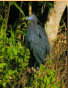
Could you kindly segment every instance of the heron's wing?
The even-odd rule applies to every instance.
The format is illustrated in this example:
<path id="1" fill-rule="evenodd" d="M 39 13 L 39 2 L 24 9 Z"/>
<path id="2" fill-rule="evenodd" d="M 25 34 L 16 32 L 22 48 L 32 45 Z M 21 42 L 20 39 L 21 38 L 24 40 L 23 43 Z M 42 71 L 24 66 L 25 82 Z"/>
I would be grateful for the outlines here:
<path id="1" fill-rule="evenodd" d="M 46 34 L 45 33 L 44 29 L 38 25 L 37 25 L 35 29 L 33 30 L 27 30 L 26 38 L 30 48 L 33 53 L 36 60 L 38 64 L 44 62 L 44 60 L 46 56 L 47 52 L 48 54 L 49 48 L 48 39 Z M 41 62 L 40 63 L 40 61 L 41 61 Z"/>
<path id="2" fill-rule="evenodd" d="M 50 49 L 50 43 L 49 45 L 48 37 L 45 30 L 39 25 L 36 26 L 36 32 L 37 30 L 36 34 L 37 33 L 39 37 L 40 34 L 41 38 L 40 36 L 42 42 L 41 42 L 44 47 L 45 45 L 46 50 L 45 48 L 46 52 L 45 54 L 49 53 Z M 47 48 L 46 49 L 46 47 L 47 47 Z"/>
<path id="3" fill-rule="evenodd" d="M 39 57 L 39 59 L 43 62 L 45 58 L 47 51 L 47 47 L 48 47 L 46 39 L 44 37 L 46 36 L 43 35 L 39 32 L 34 30 L 34 32 L 33 30 L 31 34 L 30 35 L 32 36 L 29 36 L 29 45 L 30 49 L 34 52 L 32 53 L 37 55 L 37 57 Z M 42 36 L 43 36 L 43 37 L 42 37 Z"/>

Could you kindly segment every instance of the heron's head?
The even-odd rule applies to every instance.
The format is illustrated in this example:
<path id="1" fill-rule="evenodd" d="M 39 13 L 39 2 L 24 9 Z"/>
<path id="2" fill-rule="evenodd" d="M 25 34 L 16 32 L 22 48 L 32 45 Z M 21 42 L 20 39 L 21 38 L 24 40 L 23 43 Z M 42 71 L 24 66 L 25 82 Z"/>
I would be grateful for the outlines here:
<path id="1" fill-rule="evenodd" d="M 38 18 L 33 14 L 31 15 L 30 16 L 26 18 L 26 20 L 30 20 L 30 21 L 35 23 L 36 24 L 38 20 Z"/>

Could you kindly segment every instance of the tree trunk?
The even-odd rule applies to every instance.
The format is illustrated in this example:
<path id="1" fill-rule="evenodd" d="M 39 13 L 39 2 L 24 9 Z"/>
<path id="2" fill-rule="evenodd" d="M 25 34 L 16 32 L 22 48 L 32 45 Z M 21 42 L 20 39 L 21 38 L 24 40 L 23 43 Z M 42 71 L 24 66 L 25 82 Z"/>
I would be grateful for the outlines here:
<path id="1" fill-rule="evenodd" d="M 45 24 L 45 29 L 48 36 L 48 38 L 52 49 L 53 43 L 53 42 L 56 38 L 57 34 L 60 21 L 66 6 L 67 2 L 65 1 L 55 1 L 54 4 L 54 8 L 52 8 L 49 15 L 48 16 L 48 20 Z"/>

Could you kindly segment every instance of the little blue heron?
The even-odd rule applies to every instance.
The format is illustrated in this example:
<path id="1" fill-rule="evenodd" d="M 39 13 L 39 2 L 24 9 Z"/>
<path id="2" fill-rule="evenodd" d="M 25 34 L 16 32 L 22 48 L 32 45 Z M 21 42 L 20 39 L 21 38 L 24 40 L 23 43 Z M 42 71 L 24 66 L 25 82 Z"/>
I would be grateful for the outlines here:
<path id="1" fill-rule="evenodd" d="M 25 41 L 27 42 L 32 55 L 33 55 L 34 58 L 36 63 L 37 63 L 39 67 L 41 65 L 39 64 L 44 64 L 45 62 L 46 55 L 49 54 L 50 50 L 50 47 L 47 35 L 44 29 L 38 24 L 37 25 L 38 19 L 33 13 L 31 16 L 30 14 L 30 16 L 26 18 L 26 20 L 30 20 L 30 22 L 27 28 L 26 36 Z"/>

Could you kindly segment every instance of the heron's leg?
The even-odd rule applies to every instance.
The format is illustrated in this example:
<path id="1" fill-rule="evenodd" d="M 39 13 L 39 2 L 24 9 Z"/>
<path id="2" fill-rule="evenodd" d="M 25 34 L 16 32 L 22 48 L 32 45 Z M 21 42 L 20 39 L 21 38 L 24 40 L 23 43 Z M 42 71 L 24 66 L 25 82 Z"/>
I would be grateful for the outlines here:
<path id="1" fill-rule="evenodd" d="M 40 61 L 41 59 L 42 64 L 46 63 L 45 62 L 45 57 L 43 56 L 44 57 L 39 56 Z"/>
<path id="2" fill-rule="evenodd" d="M 43 65 L 45 62 L 45 56 L 44 55 L 40 55 L 40 57 L 37 53 L 37 55 Z"/>
<path id="3" fill-rule="evenodd" d="M 37 63 L 35 61 L 34 67 L 36 67 Z"/>
<path id="4" fill-rule="evenodd" d="M 35 59 L 39 66 L 41 65 L 39 64 L 42 64 L 41 60 L 39 58 L 35 53 L 34 55 Z"/>

